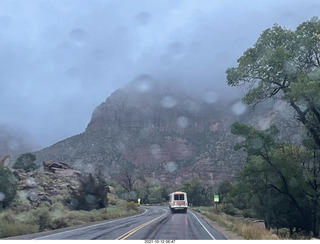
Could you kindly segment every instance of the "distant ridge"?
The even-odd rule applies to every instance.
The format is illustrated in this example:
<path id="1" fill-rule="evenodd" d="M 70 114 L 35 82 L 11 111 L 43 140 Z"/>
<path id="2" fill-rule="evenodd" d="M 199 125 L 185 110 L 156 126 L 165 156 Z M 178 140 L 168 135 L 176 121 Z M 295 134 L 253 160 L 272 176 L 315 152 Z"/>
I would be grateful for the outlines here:
<path id="1" fill-rule="evenodd" d="M 116 91 L 95 109 L 86 130 L 82 133 L 61 141 L 36 153 L 38 163 L 47 160 L 66 162 L 77 170 L 84 172 L 92 172 L 100 170 L 111 180 L 120 168 L 130 164 L 146 177 L 154 178 L 165 185 L 179 186 L 197 176 L 205 183 L 215 186 L 224 181 L 233 178 L 242 165 L 242 158 L 239 152 L 235 152 L 233 148 L 238 139 L 230 133 L 230 125 L 238 119 L 261 127 L 275 123 L 285 128 L 285 133 L 291 133 L 295 130 L 289 125 L 295 122 L 289 108 L 285 106 L 281 102 L 264 105 L 252 112 L 243 109 L 235 113 L 235 101 L 226 102 L 215 98 L 214 93 L 209 92 L 200 98 L 190 96 L 179 89 L 161 85 L 150 76 L 141 76 L 124 88 Z M 211 93 L 212 97 L 208 97 Z"/>

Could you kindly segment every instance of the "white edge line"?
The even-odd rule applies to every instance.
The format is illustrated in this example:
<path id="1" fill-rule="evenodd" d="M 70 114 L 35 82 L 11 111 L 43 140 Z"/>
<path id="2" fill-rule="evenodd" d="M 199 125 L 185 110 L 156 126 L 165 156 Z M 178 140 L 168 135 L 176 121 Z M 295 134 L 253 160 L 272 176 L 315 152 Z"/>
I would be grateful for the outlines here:
<path id="1" fill-rule="evenodd" d="M 57 233 L 44 236 L 33 239 L 31 240 L 41 240 L 41 239 L 50 237 L 61 234 L 66 233 L 67 233 L 80 230 L 91 228 L 93 227 L 102 225 L 114 222 L 128 218 L 132 218 L 143 215 L 150 210 L 146 209 L 145 210 L 142 214 L 130 216 L 131 217 L 122 218 L 109 221 L 106 220 L 105 222 L 97 224 L 95 224 L 85 227 L 80 227 L 72 230 L 64 231 Z"/>
<path id="2" fill-rule="evenodd" d="M 194 216 L 206 231 L 210 237 L 214 240 L 216 240 L 211 234 L 208 229 L 204 226 L 198 218 L 194 213 L 190 211 L 190 214 L 191 212 Z"/>

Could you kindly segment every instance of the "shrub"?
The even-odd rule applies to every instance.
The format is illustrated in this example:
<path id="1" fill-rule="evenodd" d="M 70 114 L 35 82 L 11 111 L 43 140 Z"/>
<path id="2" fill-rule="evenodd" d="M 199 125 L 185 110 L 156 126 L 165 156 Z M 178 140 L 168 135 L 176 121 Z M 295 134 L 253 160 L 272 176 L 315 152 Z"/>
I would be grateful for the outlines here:
<path id="1" fill-rule="evenodd" d="M 229 215 L 235 216 L 239 214 L 239 210 L 235 208 L 232 204 L 226 204 L 222 207 L 222 211 Z"/>
<path id="2" fill-rule="evenodd" d="M 126 202 L 126 206 L 127 210 L 131 210 L 138 211 L 138 205 L 132 201 L 128 202 Z"/>
<path id="3" fill-rule="evenodd" d="M 17 159 L 16 162 L 13 166 L 14 169 L 22 169 L 26 171 L 27 172 L 32 171 L 38 168 L 39 168 L 39 164 L 38 166 L 35 162 L 36 161 L 36 157 L 34 154 L 30 153 L 23 153 L 25 154 L 21 154 Z"/>
<path id="4" fill-rule="evenodd" d="M 53 219 L 51 226 L 54 229 L 64 228 L 70 226 L 69 224 L 64 217 L 60 217 L 60 218 Z"/>
<path id="5" fill-rule="evenodd" d="M 6 210 L 0 214 L 0 238 L 8 237 L 10 236 L 14 236 L 31 233 L 37 232 L 39 227 L 35 222 L 31 223 L 24 221 L 19 221 L 21 220 L 15 218 L 14 212 L 10 210 Z"/>
<path id="6" fill-rule="evenodd" d="M 16 196 L 17 192 L 17 181 L 12 172 L 7 168 L 6 168 L 2 165 L 0 165 L 0 208 L 5 208 L 9 206 L 13 201 Z"/>
<path id="7" fill-rule="evenodd" d="M 74 192 L 71 199 L 70 199 L 72 206 L 75 210 L 85 210 L 89 211 L 95 209 L 105 208 L 108 204 L 107 192 L 109 194 L 109 188 L 101 173 L 99 173 L 94 176 L 92 174 L 84 175 L 81 179 L 81 184 L 78 192 Z"/>

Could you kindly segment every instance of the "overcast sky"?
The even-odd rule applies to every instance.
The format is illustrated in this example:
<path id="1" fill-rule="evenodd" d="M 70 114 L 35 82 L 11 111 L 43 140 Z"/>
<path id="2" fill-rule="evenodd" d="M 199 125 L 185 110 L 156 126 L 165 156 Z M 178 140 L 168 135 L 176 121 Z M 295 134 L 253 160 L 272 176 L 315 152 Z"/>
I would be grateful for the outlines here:
<path id="1" fill-rule="evenodd" d="M 148 74 L 160 80 L 170 80 L 201 91 L 210 89 L 218 94 L 235 92 L 225 86 L 225 70 L 229 67 L 236 65 L 236 61 L 246 49 L 252 46 L 264 29 L 271 27 L 275 23 L 293 30 L 302 22 L 318 15 L 320 8 L 320 0 L 130 0 L 0 0 L 0 125 L 7 125 L 27 132 L 35 144 L 44 147 L 84 131 L 95 107 L 105 100 L 112 92 L 130 82 L 140 74 Z"/>

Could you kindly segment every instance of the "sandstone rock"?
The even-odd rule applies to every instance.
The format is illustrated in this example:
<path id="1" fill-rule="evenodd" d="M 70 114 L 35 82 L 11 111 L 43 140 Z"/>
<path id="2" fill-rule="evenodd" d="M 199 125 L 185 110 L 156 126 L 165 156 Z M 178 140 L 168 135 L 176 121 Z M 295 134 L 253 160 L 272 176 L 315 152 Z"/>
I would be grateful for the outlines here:
<path id="1" fill-rule="evenodd" d="M 67 163 L 50 161 L 44 161 L 43 163 L 44 169 L 44 171 L 48 171 L 54 173 L 59 174 L 63 176 L 80 176 L 81 174 L 80 172 L 75 170 L 69 165 Z"/>
<path id="2" fill-rule="evenodd" d="M 60 162 L 49 161 L 45 161 L 43 162 L 44 170 L 51 171 L 52 168 L 70 169 L 74 169 L 71 166 L 66 163 Z"/>
<path id="3" fill-rule="evenodd" d="M 54 169 L 54 173 L 61 174 L 59 175 L 66 176 L 79 176 L 77 177 L 81 176 L 81 175 L 80 171 L 78 171 L 71 169 L 62 169 L 56 168 L 58 169 Z"/>
<path id="4" fill-rule="evenodd" d="M 43 192 L 39 192 L 31 191 L 30 193 L 29 191 L 27 198 L 30 202 L 31 204 L 35 206 L 39 206 L 41 202 L 50 202 L 48 203 L 52 204 L 52 201 L 49 194 Z"/>

